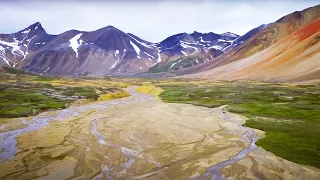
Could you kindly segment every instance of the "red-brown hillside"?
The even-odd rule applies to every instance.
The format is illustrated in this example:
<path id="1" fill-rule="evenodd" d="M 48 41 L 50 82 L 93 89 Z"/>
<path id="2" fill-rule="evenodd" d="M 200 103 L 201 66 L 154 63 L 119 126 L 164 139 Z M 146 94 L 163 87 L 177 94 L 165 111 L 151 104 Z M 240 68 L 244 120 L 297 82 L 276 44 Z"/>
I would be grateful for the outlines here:
<path id="1" fill-rule="evenodd" d="M 239 60 L 245 58 L 249 57 L 269 47 L 277 42 L 282 38 L 286 36 L 300 28 L 314 21 L 320 17 L 320 5 L 318 5 L 313 7 L 306 9 L 302 11 L 297 11 L 288 15 L 283 17 L 277 21 L 271 24 L 265 29 L 259 33 L 252 37 L 243 44 L 237 48 L 232 50 L 221 56 L 220 56 L 209 62 L 204 63 L 194 67 L 177 72 L 177 75 L 181 75 L 200 72 L 200 71 L 204 71 L 220 66 Z"/>
<path id="2" fill-rule="evenodd" d="M 213 69 L 199 73 L 187 76 L 188 77 L 223 79 L 248 79 L 271 80 L 275 80 L 279 81 L 286 80 L 306 80 L 320 78 L 319 70 L 320 68 L 320 17 L 319 19 L 301 28 L 282 39 L 270 47 L 254 55 Z"/>

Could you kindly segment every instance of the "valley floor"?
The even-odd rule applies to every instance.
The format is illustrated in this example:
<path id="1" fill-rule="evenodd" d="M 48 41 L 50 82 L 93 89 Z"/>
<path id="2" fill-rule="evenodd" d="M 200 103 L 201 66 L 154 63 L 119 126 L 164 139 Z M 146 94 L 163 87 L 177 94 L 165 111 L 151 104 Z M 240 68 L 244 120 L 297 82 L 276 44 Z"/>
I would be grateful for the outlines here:
<path id="1" fill-rule="evenodd" d="M 63 110 L 45 112 L 32 117 L 10 119 L 7 123 L 0 126 L 0 177 L 5 180 L 46 179 L 211 179 L 215 177 L 221 178 L 248 179 L 320 179 L 320 169 L 293 163 L 283 159 L 259 147 L 254 146 L 255 138 L 261 138 L 266 135 L 261 131 L 240 126 L 248 119 L 244 116 L 228 112 L 223 107 L 209 108 L 185 104 L 165 103 L 147 94 L 137 93 L 135 86 L 127 89 L 131 96 L 120 99 L 105 101 L 94 102 L 83 105 L 75 105 Z M 238 160 L 236 158 L 238 154 L 251 146 L 255 147 Z M 228 162 L 233 159 L 229 165 L 222 162 Z"/>

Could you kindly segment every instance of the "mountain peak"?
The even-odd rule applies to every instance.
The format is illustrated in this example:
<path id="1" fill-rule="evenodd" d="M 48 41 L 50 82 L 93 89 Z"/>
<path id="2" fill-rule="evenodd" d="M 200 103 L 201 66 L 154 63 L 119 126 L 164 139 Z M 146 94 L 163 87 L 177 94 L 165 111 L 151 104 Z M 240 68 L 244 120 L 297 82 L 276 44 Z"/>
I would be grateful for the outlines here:
<path id="1" fill-rule="evenodd" d="M 38 29 L 43 29 L 43 28 L 40 22 L 37 22 L 33 24 L 28 27 L 28 28 L 37 30 Z"/>
<path id="2" fill-rule="evenodd" d="M 112 32 L 110 31 L 118 32 L 122 32 L 122 31 L 115 27 L 111 25 L 104 27 L 99 29 L 95 31 L 92 32 Z"/>
<path id="3" fill-rule="evenodd" d="M 31 25 L 24 29 L 18 32 L 23 32 L 38 31 L 45 31 L 42 26 L 40 22 L 38 22 L 31 24 Z"/>
<path id="4" fill-rule="evenodd" d="M 114 26 L 110 25 L 109 25 L 104 28 L 115 28 L 116 29 Z"/>
<path id="5" fill-rule="evenodd" d="M 201 35 L 202 33 L 195 31 L 190 35 Z"/>
<path id="6" fill-rule="evenodd" d="M 240 36 L 236 34 L 231 32 L 226 32 L 220 35 L 224 36 L 237 37 L 238 37 Z"/>
<path id="7" fill-rule="evenodd" d="M 108 26 L 107 26 L 101 29 L 111 30 L 122 31 L 117 28 L 111 25 L 110 25 Z"/>

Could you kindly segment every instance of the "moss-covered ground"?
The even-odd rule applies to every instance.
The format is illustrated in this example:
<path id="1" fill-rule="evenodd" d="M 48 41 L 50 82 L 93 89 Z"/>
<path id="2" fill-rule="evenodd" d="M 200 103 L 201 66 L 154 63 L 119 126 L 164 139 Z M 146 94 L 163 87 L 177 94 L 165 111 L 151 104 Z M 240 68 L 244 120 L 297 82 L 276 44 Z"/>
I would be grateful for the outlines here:
<path id="1" fill-rule="evenodd" d="M 10 118 L 23 117 L 37 114 L 41 112 L 49 110 L 62 109 L 67 107 L 75 102 L 89 102 L 97 100 L 107 100 L 129 96 L 129 94 L 121 89 L 128 86 L 129 84 L 123 80 L 104 78 L 68 78 L 39 76 L 14 69 L 9 68 L 5 68 L 0 71 L 0 118 Z"/>
<path id="2" fill-rule="evenodd" d="M 245 124 L 246 126 L 262 130 L 266 132 L 266 137 L 262 139 L 258 140 L 257 144 L 283 158 L 297 163 L 309 165 L 320 168 L 320 85 L 298 85 L 242 82 L 198 83 L 179 83 L 174 84 L 166 83 L 159 84 L 164 90 L 160 96 L 165 102 L 182 103 L 187 103 L 202 106 L 211 107 L 215 107 L 227 104 L 229 111 L 242 114 L 250 118 Z"/>

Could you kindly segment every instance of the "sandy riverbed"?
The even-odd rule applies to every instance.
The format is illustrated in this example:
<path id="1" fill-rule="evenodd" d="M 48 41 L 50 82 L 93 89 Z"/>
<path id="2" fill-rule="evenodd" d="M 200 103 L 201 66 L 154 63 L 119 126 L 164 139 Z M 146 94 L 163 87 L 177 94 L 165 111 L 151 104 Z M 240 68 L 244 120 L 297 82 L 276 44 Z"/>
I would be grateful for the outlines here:
<path id="1" fill-rule="evenodd" d="M 129 89 L 133 96 L 122 99 L 103 108 L 86 108 L 75 116 L 57 120 L 51 121 L 46 125 L 34 131 L 26 132 L 16 136 L 17 144 L 17 152 L 13 158 L 0 163 L 0 178 L 5 179 L 20 180 L 33 179 L 138 179 L 196 179 L 207 172 L 208 168 L 215 164 L 225 161 L 235 156 L 242 150 L 249 146 L 249 142 L 244 141 L 241 136 L 246 132 L 235 124 L 222 119 L 222 108 L 207 108 L 184 104 L 168 104 L 139 93 L 134 93 L 134 89 Z M 236 179 L 320 179 L 320 169 L 299 165 L 282 159 L 258 147 L 242 159 L 221 169 L 221 174 L 225 177 Z M 227 113 L 233 121 L 244 122 L 246 117 L 235 114 Z M 11 132 L 14 127 L 10 124 L 2 127 L 1 133 L 7 131 L 9 126 Z M 263 137 L 263 132 L 255 130 L 258 137 Z M 17 128 L 21 128 L 16 119 Z M 3 138 L 0 142 L 4 146 Z"/>

